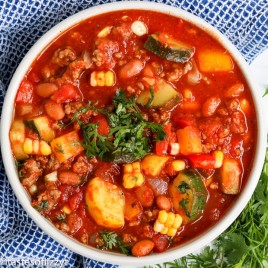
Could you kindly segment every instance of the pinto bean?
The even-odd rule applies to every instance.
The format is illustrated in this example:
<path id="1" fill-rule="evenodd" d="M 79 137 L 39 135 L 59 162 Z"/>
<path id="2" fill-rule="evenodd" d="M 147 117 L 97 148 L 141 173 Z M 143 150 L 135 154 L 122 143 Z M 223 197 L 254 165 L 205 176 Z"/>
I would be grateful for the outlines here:
<path id="1" fill-rule="evenodd" d="M 60 120 L 64 118 L 65 114 L 64 110 L 61 104 L 50 100 L 44 106 L 45 110 L 49 117 L 50 117 L 55 120 Z"/>
<path id="2" fill-rule="evenodd" d="M 241 83 L 237 83 L 233 85 L 224 91 L 224 97 L 229 98 L 235 97 L 239 97 L 244 90 L 244 85 Z"/>
<path id="3" fill-rule="evenodd" d="M 68 185 L 76 185 L 80 184 L 82 180 L 80 176 L 77 174 L 73 172 L 68 171 L 64 171 L 59 174 L 59 179 L 61 183 Z"/>
<path id="4" fill-rule="evenodd" d="M 123 66 L 121 68 L 119 72 L 120 77 L 123 79 L 127 79 L 136 75 L 140 73 L 144 67 L 144 62 L 138 59 L 133 59 Z"/>
<path id="5" fill-rule="evenodd" d="M 170 211 L 171 207 L 171 203 L 169 199 L 165 196 L 163 195 L 161 195 L 157 197 L 156 202 L 157 205 L 159 209 L 163 210 Z"/>
<path id="6" fill-rule="evenodd" d="M 148 254 L 153 250 L 154 246 L 154 242 L 148 239 L 144 239 L 144 240 L 139 241 L 133 246 L 132 251 L 132 255 L 138 257 L 149 255 Z"/>
<path id="7" fill-rule="evenodd" d="M 50 97 L 52 94 L 58 90 L 58 86 L 56 84 L 52 83 L 41 83 L 36 86 L 36 91 L 38 95 L 44 98 Z"/>
<path id="8" fill-rule="evenodd" d="M 169 238 L 165 235 L 157 234 L 153 236 L 152 240 L 155 244 L 154 251 L 157 252 L 163 252 L 168 248 L 169 244 Z"/>
<path id="9" fill-rule="evenodd" d="M 207 99 L 203 105 L 202 108 L 202 112 L 203 116 L 208 117 L 212 116 L 216 111 L 221 102 L 221 99 L 217 97 L 212 97 L 208 99 Z"/>

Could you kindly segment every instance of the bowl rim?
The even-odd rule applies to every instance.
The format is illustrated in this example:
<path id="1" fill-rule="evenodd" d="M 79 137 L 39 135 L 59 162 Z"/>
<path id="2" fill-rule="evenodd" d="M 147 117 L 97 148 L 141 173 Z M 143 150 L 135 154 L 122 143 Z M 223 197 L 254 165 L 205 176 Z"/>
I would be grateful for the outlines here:
<path id="1" fill-rule="evenodd" d="M 125 2 L 113 2 L 88 8 L 73 15 L 64 20 L 52 28 L 41 37 L 32 47 L 25 56 L 17 68 L 13 76 L 6 93 L 1 116 L 1 133 L 0 140 L 4 166 L 9 181 L 17 198 L 24 209 L 34 222 L 46 233 L 62 245 L 81 255 L 98 261 L 120 265 L 145 265 L 161 263 L 182 257 L 188 254 L 198 250 L 208 244 L 230 226 L 243 210 L 253 193 L 259 179 L 264 161 L 266 146 L 266 130 L 264 122 L 260 95 L 256 90 L 258 87 L 252 76 L 249 68 L 246 62 L 233 44 L 223 35 L 216 29 L 202 19 L 188 12 L 176 7 L 161 3 L 133 1 L 127 1 Z M 257 123 L 257 142 L 255 150 L 255 156 L 248 180 L 242 191 L 233 205 L 229 208 L 227 213 L 217 223 L 197 237 L 165 252 L 148 255 L 141 258 L 137 258 L 116 253 L 103 251 L 84 245 L 56 228 L 37 211 L 31 206 L 29 197 L 26 191 L 20 183 L 12 154 L 9 138 L 9 131 L 13 116 L 13 105 L 17 90 L 20 83 L 32 63 L 49 44 L 62 33 L 78 23 L 88 18 L 117 10 L 146 10 L 158 12 L 181 18 L 191 23 L 204 30 L 221 42 L 221 43 L 229 52 L 239 67 L 250 89 L 255 106 Z"/>

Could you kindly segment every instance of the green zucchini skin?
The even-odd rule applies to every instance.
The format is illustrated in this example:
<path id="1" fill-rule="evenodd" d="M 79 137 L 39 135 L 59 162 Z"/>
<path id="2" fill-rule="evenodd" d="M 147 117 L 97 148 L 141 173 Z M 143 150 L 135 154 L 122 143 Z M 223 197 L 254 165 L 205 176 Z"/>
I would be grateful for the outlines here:
<path id="1" fill-rule="evenodd" d="M 170 190 L 170 193 L 173 200 L 175 210 L 181 211 L 185 214 L 184 218 L 184 222 L 194 221 L 201 216 L 205 208 L 207 197 L 207 192 L 206 188 L 203 183 L 201 176 L 193 170 L 186 170 L 181 172 L 174 180 Z"/>
<path id="2" fill-rule="evenodd" d="M 154 91 L 154 95 L 150 103 L 150 99 L 151 95 L 150 90 L 146 90 L 142 92 L 139 96 L 137 100 L 137 103 L 142 105 L 145 106 L 149 103 L 148 107 L 151 108 L 163 107 L 164 106 L 169 102 L 172 100 L 178 99 L 179 101 L 180 97 L 180 96 L 178 92 L 168 83 L 163 79 L 159 79 L 156 88 L 156 90 Z"/>
<path id="3" fill-rule="evenodd" d="M 180 42 L 176 42 L 175 40 L 172 40 L 172 47 L 167 43 L 162 43 L 157 39 L 157 35 L 153 34 L 154 35 L 149 35 L 144 45 L 144 48 L 158 56 L 169 61 L 184 63 L 188 62 L 193 55 L 194 51 L 183 46 Z M 175 43 L 176 47 L 174 45 Z"/>
<path id="4" fill-rule="evenodd" d="M 25 126 L 31 129 L 35 132 L 38 133 L 41 139 L 47 142 L 51 142 L 54 138 L 55 134 L 53 129 L 51 128 L 48 117 L 46 116 L 40 116 L 29 120 L 25 120 L 23 121 Z"/>

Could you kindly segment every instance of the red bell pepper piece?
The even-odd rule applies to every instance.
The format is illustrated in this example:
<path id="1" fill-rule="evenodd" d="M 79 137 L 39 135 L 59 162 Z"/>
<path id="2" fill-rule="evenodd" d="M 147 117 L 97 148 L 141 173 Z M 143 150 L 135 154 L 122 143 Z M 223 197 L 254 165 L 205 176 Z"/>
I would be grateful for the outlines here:
<path id="1" fill-rule="evenodd" d="M 215 159 L 214 155 L 208 154 L 195 154 L 193 155 L 189 155 L 188 158 L 192 167 L 198 168 L 209 169 L 214 169 L 215 163 Z"/>
<path id="2" fill-rule="evenodd" d="M 168 147 L 170 139 L 171 133 L 172 133 L 171 128 L 171 123 L 167 123 L 164 127 L 164 130 L 166 134 L 166 137 L 161 141 L 157 141 L 155 145 L 155 153 L 158 155 L 166 155 L 168 150 Z"/>
<path id="3" fill-rule="evenodd" d="M 110 130 L 110 127 L 107 119 L 102 115 L 98 115 L 94 117 L 91 120 L 92 123 L 97 123 L 98 125 L 98 133 L 101 135 L 105 135 L 109 134 Z"/>
<path id="4" fill-rule="evenodd" d="M 80 98 L 80 96 L 76 87 L 70 84 L 66 84 L 62 86 L 51 96 L 51 98 L 52 100 L 58 103 L 63 103 L 69 100 L 75 100 Z"/>
<path id="5" fill-rule="evenodd" d="M 29 104 L 33 103 L 33 84 L 29 81 L 25 79 L 21 82 L 21 83 L 17 93 L 16 98 L 15 100 L 16 104 Z"/>

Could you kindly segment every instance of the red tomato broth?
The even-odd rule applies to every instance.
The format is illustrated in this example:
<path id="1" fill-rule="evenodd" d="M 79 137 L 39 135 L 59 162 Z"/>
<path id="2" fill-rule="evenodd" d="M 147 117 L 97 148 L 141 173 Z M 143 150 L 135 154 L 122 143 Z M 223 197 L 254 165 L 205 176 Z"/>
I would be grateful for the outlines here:
<path id="1" fill-rule="evenodd" d="M 50 81 L 55 82 L 65 72 L 69 65 L 62 68 L 50 62 L 57 49 L 71 47 L 78 57 L 85 49 L 92 54 L 96 47 L 95 43 L 97 34 L 106 26 L 127 25 L 136 20 L 143 21 L 147 26 L 149 34 L 139 37 L 134 34 L 127 39 L 115 33 L 104 38 L 120 43 L 118 50 L 124 55 L 123 59 L 125 63 L 119 64 L 121 58 L 112 59 L 116 61 L 115 67 L 107 68 L 106 63 L 99 66 L 94 63 L 91 67 L 82 71 L 74 85 L 81 94 L 79 99 L 64 101 L 61 106 L 65 107 L 73 102 L 82 102 L 84 106 L 88 101 L 97 102 L 97 107 L 111 107 L 112 99 L 119 87 L 123 89 L 130 95 L 138 95 L 145 89 L 135 86 L 142 80 L 143 71 L 126 80 L 122 79 L 117 75 L 123 65 L 132 59 L 140 48 L 144 50 L 143 45 L 148 35 L 158 32 L 167 34 L 195 48 L 195 52 L 208 49 L 226 52 L 222 45 L 207 33 L 193 25 L 181 19 L 159 13 L 147 11 L 132 10 L 104 14 L 83 21 L 66 31 L 48 46 L 36 60 L 25 78 L 30 80 L 34 89 L 38 83 Z M 154 191 L 154 205 L 143 206 L 137 197 L 136 192 L 137 188 L 125 189 L 122 184 L 123 176 L 123 165 L 103 162 L 96 158 L 87 158 L 88 172 L 77 173 L 83 179 L 80 185 L 67 186 L 59 181 L 54 183 L 55 190 L 59 192 L 60 196 L 51 209 L 39 211 L 52 221 L 56 227 L 86 244 L 100 247 L 98 232 L 105 229 L 116 232 L 123 240 L 131 246 L 143 239 L 161 240 L 158 251 L 164 251 L 168 246 L 163 237 L 157 238 L 160 234 L 156 231 L 148 232 L 143 231 L 149 226 L 153 229 L 153 224 L 157 219 L 158 208 L 155 203 L 157 195 Z M 186 75 L 182 75 L 178 80 L 168 81 L 183 97 L 169 111 L 174 134 L 178 129 L 185 127 L 188 123 L 199 129 L 205 125 L 201 131 L 202 145 L 210 145 L 211 141 L 214 149 L 203 149 L 202 154 L 216 150 L 223 150 L 225 157 L 236 158 L 241 166 L 240 191 L 242 190 L 250 170 L 255 147 L 256 129 L 256 117 L 252 99 L 247 85 L 237 65 L 233 62 L 234 68 L 228 72 L 208 72 L 203 74 L 208 80 L 201 80 L 194 85 L 188 83 Z M 135 208 L 142 207 L 141 213 L 132 219 L 125 219 L 125 225 L 115 230 L 108 227 L 99 226 L 94 220 L 88 209 L 85 198 L 88 183 L 95 177 L 100 177 L 118 187 L 136 199 Z M 180 227 L 170 246 L 174 247 L 199 235 L 213 225 L 224 215 L 238 196 L 223 193 L 220 187 L 220 173 L 217 169 L 213 176 L 213 182 L 216 188 L 206 187 L 207 198 L 203 213 L 196 219 Z M 243 114 L 246 127 L 241 133 L 231 133 L 219 141 L 216 132 L 206 137 L 212 125 L 218 125 L 216 117 L 230 126 L 229 117 L 216 113 L 209 117 L 202 116 L 201 109 L 204 102 L 211 96 L 217 96 L 222 100 L 218 108 L 226 111 L 230 110 L 229 99 L 224 98 L 224 90 L 239 82 L 244 84 L 244 90 L 237 99 L 247 99 L 249 106 L 249 115 L 244 114 L 240 106 L 236 111 Z M 167 73 L 186 65 L 182 63 L 175 64 L 146 51 L 138 53 L 136 58 L 142 59 L 146 65 L 156 62 L 162 65 L 165 80 Z M 42 176 L 55 170 L 54 165 L 41 167 L 41 174 L 35 180 L 38 191 L 31 194 L 33 199 L 33 205 L 40 204 L 40 195 L 49 196 L 48 187 Z M 91 71 L 108 71 L 111 68 L 116 75 L 113 86 L 101 86 L 94 87 L 90 85 Z M 64 128 L 54 125 L 58 122 L 50 123 L 57 137 L 74 130 L 80 131 L 77 124 L 69 124 L 71 117 L 75 113 L 69 113 L 62 121 L 68 125 Z M 39 105 L 37 114 L 32 113 L 21 116 L 16 112 L 15 120 L 27 120 L 46 113 L 43 108 L 44 100 L 38 96 L 38 101 L 32 105 Z M 59 173 L 63 171 L 73 170 L 73 165 L 81 156 L 85 157 L 85 151 L 69 158 L 56 169 Z M 166 171 L 170 168 L 167 163 L 155 178 L 159 178 L 171 185 L 178 172 L 172 175 Z M 157 113 L 165 112 L 165 108 L 150 113 L 147 108 L 141 107 L 141 111 L 145 113 L 150 119 L 162 125 L 166 121 L 158 118 Z M 175 159 L 179 159 L 185 162 L 185 169 L 189 168 L 190 164 L 186 156 L 180 154 L 176 156 L 170 156 L 169 163 Z M 186 119 L 181 126 L 171 120 L 180 114 L 184 114 Z M 50 70 L 57 70 L 49 79 L 44 78 L 43 70 L 45 66 Z M 65 220 L 59 220 L 58 216 L 63 213 L 63 206 L 72 207 L 71 213 L 65 213 Z M 98 117 L 103 115 L 90 114 L 87 122 L 96 123 Z M 185 108 L 182 104 L 195 102 L 199 105 L 194 108 Z M 150 186 L 147 181 L 155 177 L 143 174 L 145 181 L 143 185 Z M 185 90 L 189 90 L 194 97 L 189 100 L 184 95 Z M 105 128 L 100 134 L 108 135 L 106 121 Z M 40 161 L 34 153 L 30 158 Z M 193 58 L 199 67 L 199 62 L 194 54 Z M 163 193 L 170 198 L 169 189 Z M 25 188 L 31 193 L 31 188 L 24 184 Z M 133 87 L 135 91 L 127 90 L 128 86 Z M 129 16 L 126 20 L 121 21 L 123 16 Z M 27 128 L 26 137 L 31 132 Z M 68 219 L 74 221 L 69 224 Z M 171 211 L 175 213 L 173 206 Z M 81 140 L 82 135 L 78 133 Z M 34 139 L 38 140 L 35 134 Z"/>

